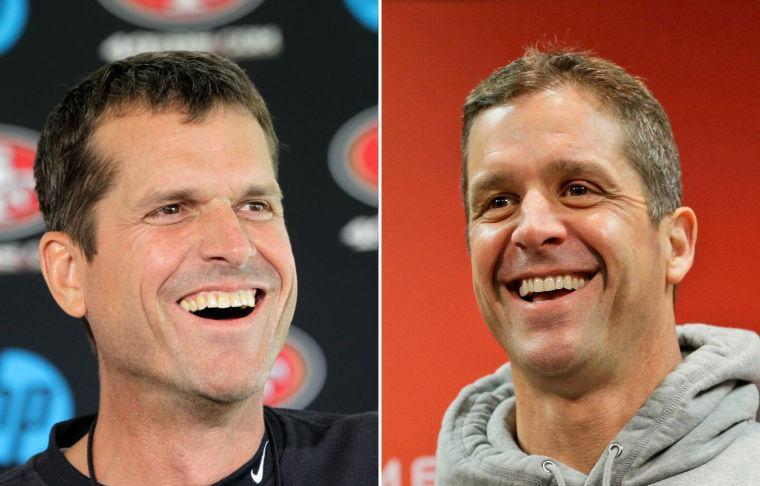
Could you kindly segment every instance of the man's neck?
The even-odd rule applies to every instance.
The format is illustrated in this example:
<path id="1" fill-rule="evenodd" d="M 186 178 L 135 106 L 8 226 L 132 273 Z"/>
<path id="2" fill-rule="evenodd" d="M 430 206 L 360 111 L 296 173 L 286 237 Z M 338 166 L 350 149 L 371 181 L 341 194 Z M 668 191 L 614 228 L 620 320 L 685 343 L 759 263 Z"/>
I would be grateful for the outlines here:
<path id="1" fill-rule="evenodd" d="M 526 453 L 549 456 L 587 475 L 603 453 L 610 442 L 647 400 L 653 391 L 681 360 L 677 339 L 670 337 L 656 342 L 664 343 L 659 348 L 652 347 L 649 353 L 619 368 L 616 374 L 596 383 L 590 382 L 587 377 L 576 377 L 579 385 L 572 394 L 566 393 L 568 381 L 573 381 L 574 377 L 563 377 L 556 389 L 562 389 L 564 393 L 555 393 L 544 383 L 539 387 L 529 379 L 513 364 L 516 398 L 515 413 L 508 417 L 507 427 L 515 434 L 520 446 Z"/>
<path id="2" fill-rule="evenodd" d="M 212 484 L 227 476 L 251 458 L 258 448 L 264 435 L 263 405 L 259 394 L 241 403 L 222 405 L 208 401 L 205 408 L 198 403 L 180 406 L 181 401 L 167 400 L 163 397 L 142 394 L 140 402 L 124 400 L 121 392 L 116 396 L 101 392 L 100 408 L 93 443 L 93 461 L 98 482 L 114 486 L 136 484 Z M 88 476 L 87 435 L 65 452 L 67 460 L 79 471 Z"/>

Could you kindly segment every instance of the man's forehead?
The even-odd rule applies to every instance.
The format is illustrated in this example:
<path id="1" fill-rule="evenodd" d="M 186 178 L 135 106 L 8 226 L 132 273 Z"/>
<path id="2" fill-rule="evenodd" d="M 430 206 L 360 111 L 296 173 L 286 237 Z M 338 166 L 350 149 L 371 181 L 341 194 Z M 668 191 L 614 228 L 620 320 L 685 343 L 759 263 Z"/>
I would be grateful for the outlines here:
<path id="1" fill-rule="evenodd" d="M 555 126 L 564 126 L 568 121 L 577 123 L 591 119 L 595 120 L 602 119 L 607 123 L 612 123 L 617 126 L 616 118 L 609 108 L 600 101 L 596 94 L 592 93 L 588 89 L 565 84 L 554 88 L 540 90 L 522 95 L 502 103 L 486 108 L 475 116 L 470 133 L 470 139 L 474 131 L 482 131 L 497 128 L 503 128 L 505 124 L 511 124 L 513 129 L 526 129 L 528 125 L 532 123 L 549 129 Z"/>
<path id="2" fill-rule="evenodd" d="M 241 117 L 248 118 L 261 128 L 257 118 L 248 110 L 240 106 L 227 103 L 215 103 L 204 109 L 191 110 L 188 106 L 178 103 L 159 106 L 152 106 L 148 102 L 138 98 L 131 103 L 125 102 L 107 107 L 96 119 L 92 132 L 97 133 L 103 126 L 120 120 L 139 119 L 153 119 L 170 118 L 177 121 L 181 124 L 189 127 L 201 125 L 215 115 L 222 114 L 229 117 Z"/>
<path id="3" fill-rule="evenodd" d="M 512 157 L 537 160 L 542 158 L 557 159 L 593 159 L 592 155 L 604 155 L 617 158 L 622 155 L 622 131 L 619 123 L 599 106 L 593 95 L 569 87 L 558 90 L 547 90 L 523 96 L 504 104 L 491 107 L 478 114 L 474 120 L 468 136 L 468 148 L 467 152 L 468 172 L 472 176 L 473 166 L 480 168 L 485 163 L 505 157 Z"/>
<path id="4" fill-rule="evenodd" d="M 120 185 L 124 183 L 133 187 L 156 187 L 160 184 L 170 184 L 174 187 L 193 185 L 181 181 L 205 179 L 229 180 L 225 175 L 233 171 L 240 177 L 234 182 L 238 188 L 247 187 L 254 183 L 260 186 L 277 187 L 276 176 L 266 137 L 258 122 L 252 115 L 240 110 L 217 109 L 210 112 L 202 119 L 188 120 L 186 113 L 175 111 L 153 111 L 141 109 L 105 118 L 93 132 L 90 148 L 95 157 L 115 170 L 115 184 Z"/>
<path id="5" fill-rule="evenodd" d="M 121 110 L 117 113 L 107 113 L 96 123 L 89 141 L 89 147 L 96 151 L 96 155 L 113 159 L 118 157 L 120 150 L 140 151 L 155 156 L 158 150 L 173 148 L 172 143 L 180 145 L 198 141 L 198 136 L 211 147 L 225 142 L 230 138 L 225 136 L 232 128 L 239 137 L 244 134 L 251 148 L 257 151 L 268 147 L 266 135 L 258 121 L 253 115 L 241 109 L 225 105 L 213 109 L 199 117 L 191 117 L 186 110 L 153 110 L 141 106 L 128 110 Z M 231 122 L 224 126 L 211 121 L 224 118 Z"/>

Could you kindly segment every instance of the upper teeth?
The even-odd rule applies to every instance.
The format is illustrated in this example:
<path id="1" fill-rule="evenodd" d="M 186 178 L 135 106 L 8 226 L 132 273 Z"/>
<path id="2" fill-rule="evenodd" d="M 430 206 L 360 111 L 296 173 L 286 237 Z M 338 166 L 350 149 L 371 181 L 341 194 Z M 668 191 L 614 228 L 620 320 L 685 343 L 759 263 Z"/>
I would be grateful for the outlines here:
<path id="1" fill-rule="evenodd" d="M 179 303 L 181 307 L 187 311 L 195 312 L 207 308 L 251 307 L 255 307 L 257 290 L 243 290 L 234 292 L 214 291 L 205 291 L 183 299 Z"/>
<path id="2" fill-rule="evenodd" d="M 586 283 L 585 279 L 571 276 L 572 275 L 562 275 L 562 276 L 539 278 L 522 279 L 518 294 L 522 297 L 530 293 L 534 293 L 564 289 L 575 290 L 583 287 Z"/>

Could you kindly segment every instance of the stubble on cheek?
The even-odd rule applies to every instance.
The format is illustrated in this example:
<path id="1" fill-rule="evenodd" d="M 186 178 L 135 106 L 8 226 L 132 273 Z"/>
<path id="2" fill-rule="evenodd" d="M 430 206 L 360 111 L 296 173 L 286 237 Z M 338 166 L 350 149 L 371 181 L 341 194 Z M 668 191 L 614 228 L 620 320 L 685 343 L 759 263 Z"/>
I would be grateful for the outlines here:
<path id="1" fill-rule="evenodd" d="M 509 312 L 507 298 L 502 284 L 498 280 L 496 275 L 502 259 L 508 235 L 506 227 L 471 222 L 468 233 L 468 241 L 472 273 L 474 294 L 481 314 L 490 331 L 500 345 L 506 350 L 510 333 Z"/>
<path id="2" fill-rule="evenodd" d="M 489 330 L 496 340 L 506 352 L 510 352 L 507 348 L 510 340 L 510 325 L 504 304 L 500 299 L 498 293 L 494 294 L 494 287 L 497 283 L 489 283 L 484 285 L 483 281 L 474 280 L 473 283 L 474 294 L 482 317 Z"/>
<path id="3" fill-rule="evenodd" d="M 297 278 L 294 265 L 292 268 L 292 278 L 288 292 L 284 299 L 282 306 L 278 308 L 278 317 L 274 325 L 275 327 L 273 333 L 272 348 L 270 351 L 267 366 L 271 367 L 276 357 L 282 349 L 287 338 L 289 329 L 294 315 L 298 291 Z"/>

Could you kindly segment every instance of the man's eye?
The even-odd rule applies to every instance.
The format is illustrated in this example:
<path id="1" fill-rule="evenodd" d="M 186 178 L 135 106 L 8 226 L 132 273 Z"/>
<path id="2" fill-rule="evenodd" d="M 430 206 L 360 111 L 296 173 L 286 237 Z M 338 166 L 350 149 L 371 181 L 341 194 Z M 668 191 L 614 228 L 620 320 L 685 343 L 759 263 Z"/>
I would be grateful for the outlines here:
<path id="1" fill-rule="evenodd" d="M 259 201 L 250 201 L 243 205 L 244 208 L 250 211 L 256 212 L 260 212 L 269 211 L 271 208 L 269 204 L 265 202 Z"/>
<path id="2" fill-rule="evenodd" d="M 495 209 L 507 207 L 511 204 L 511 200 L 505 196 L 498 196 L 491 198 L 488 202 L 486 209 Z"/>
<path id="3" fill-rule="evenodd" d="M 565 194 L 573 197 L 584 196 L 589 194 L 589 188 L 581 184 L 569 184 L 565 190 Z"/>
<path id="4" fill-rule="evenodd" d="M 188 209 L 183 203 L 175 203 L 171 204 L 167 204 L 151 211 L 146 215 L 144 219 L 147 223 L 155 225 L 175 224 L 184 220 L 188 214 Z"/>
<path id="5" fill-rule="evenodd" d="M 170 204 L 161 207 L 153 211 L 150 215 L 152 216 L 156 216 L 175 215 L 181 213 L 181 208 L 179 204 Z"/>
<path id="6" fill-rule="evenodd" d="M 479 206 L 478 217 L 483 217 L 487 219 L 494 218 L 501 218 L 509 215 L 516 208 L 517 202 L 516 196 L 507 194 L 508 195 L 498 195 L 488 198 Z"/>
<path id="7" fill-rule="evenodd" d="M 265 201 L 254 200 L 246 202 L 239 206 L 238 210 L 242 216 L 252 221 L 268 221 L 273 217 L 275 212 L 272 204 Z"/>

